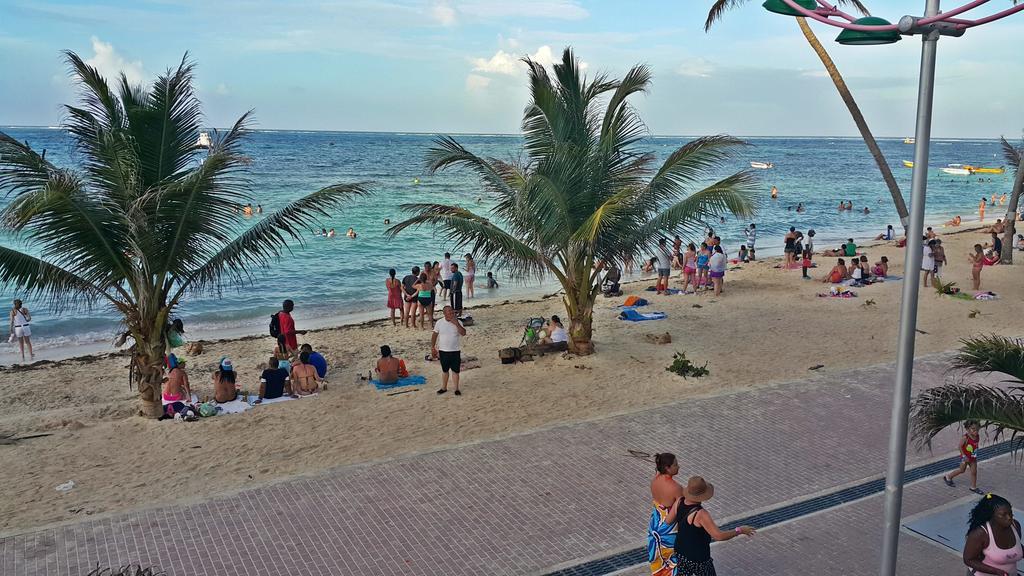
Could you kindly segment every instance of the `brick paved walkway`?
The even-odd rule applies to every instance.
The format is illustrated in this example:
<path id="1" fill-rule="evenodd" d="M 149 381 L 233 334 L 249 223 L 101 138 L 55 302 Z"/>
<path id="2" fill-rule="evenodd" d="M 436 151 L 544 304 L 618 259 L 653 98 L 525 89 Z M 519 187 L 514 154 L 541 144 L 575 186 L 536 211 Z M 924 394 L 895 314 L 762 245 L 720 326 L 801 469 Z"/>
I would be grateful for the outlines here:
<path id="1" fill-rule="evenodd" d="M 683 476 L 698 472 L 716 483 L 715 515 L 723 518 L 766 508 L 880 474 L 885 466 L 892 365 L 816 375 L 810 379 L 737 394 L 688 401 L 656 409 L 372 464 L 345 467 L 314 477 L 292 480 L 195 505 L 145 510 L 0 539 L 0 575 L 80 575 L 96 564 L 154 563 L 173 575 L 285 574 L 418 575 L 532 574 L 642 544 L 650 505 L 647 492 L 653 464 L 629 457 L 626 450 L 673 451 L 681 456 Z M 939 356 L 918 360 L 915 385 L 939 383 L 946 365 Z M 911 452 L 910 465 L 934 458 L 932 454 Z M 947 434 L 937 446 L 955 446 L 955 437 Z"/>

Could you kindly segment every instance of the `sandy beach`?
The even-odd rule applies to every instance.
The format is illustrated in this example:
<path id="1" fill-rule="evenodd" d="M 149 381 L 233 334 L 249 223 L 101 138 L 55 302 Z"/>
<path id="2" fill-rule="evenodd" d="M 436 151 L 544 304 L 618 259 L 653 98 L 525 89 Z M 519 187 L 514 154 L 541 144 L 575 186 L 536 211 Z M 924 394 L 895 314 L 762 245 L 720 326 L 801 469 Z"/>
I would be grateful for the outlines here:
<path id="1" fill-rule="evenodd" d="M 135 416 L 136 393 L 128 389 L 126 356 L 87 357 L 0 371 L 0 432 L 13 435 L 51 434 L 0 447 L 4 463 L 0 476 L 8 494 L 0 503 L 0 533 L 9 534 L 92 515 L 194 500 L 355 463 L 366 462 L 734 391 L 802 377 L 819 364 L 823 372 L 893 361 L 901 282 L 889 282 L 856 289 L 858 299 L 819 298 L 829 287 L 819 281 L 836 260 L 818 256 L 815 282 L 800 280 L 800 270 L 776 270 L 777 257 L 746 264 L 727 274 L 724 294 L 658 296 L 642 290 L 655 282 L 630 278 L 623 298 L 600 299 L 595 314 L 596 355 L 580 358 L 555 353 L 518 365 L 500 365 L 497 349 L 518 344 L 526 318 L 565 313 L 558 297 L 472 309 L 475 322 L 464 342 L 464 355 L 476 356 L 480 367 L 463 372 L 463 397 L 434 395 L 440 379 L 438 364 L 424 361 L 431 333 L 391 326 L 387 321 L 310 332 L 305 338 L 332 364 L 328 388 L 317 397 L 259 407 L 242 414 L 220 416 L 191 423 L 149 420 Z M 966 301 L 936 295 L 930 288 L 921 291 L 917 351 L 922 354 L 954 349 L 960 338 L 977 333 L 1024 334 L 1023 278 L 1020 265 L 985 267 L 981 287 L 998 293 L 1000 300 Z M 211 393 L 210 375 L 222 355 L 232 358 L 246 388 L 255 389 L 259 372 L 274 344 L 267 336 L 206 343 L 204 354 L 190 359 L 189 373 L 193 388 L 200 396 Z M 413 372 L 426 375 L 429 383 L 410 392 L 390 397 L 357 378 L 373 366 L 380 344 L 390 344 Z M 969 247 L 989 237 L 965 228 L 942 236 L 949 263 L 943 277 L 970 289 Z M 667 312 L 668 320 L 632 324 L 616 320 L 617 307 L 628 294 L 639 294 L 651 301 L 648 310 Z M 698 364 L 708 361 L 709 377 L 686 380 L 665 370 L 678 350 Z M 865 248 L 872 262 L 888 255 L 892 274 L 902 274 L 902 250 L 889 242 Z M 671 345 L 650 344 L 643 335 L 670 332 Z M 76 487 L 66 494 L 54 487 L 72 479 Z M 298 307 L 317 306 L 296 296 Z M 781 243 L 779 238 L 763 238 L 760 244 Z"/>

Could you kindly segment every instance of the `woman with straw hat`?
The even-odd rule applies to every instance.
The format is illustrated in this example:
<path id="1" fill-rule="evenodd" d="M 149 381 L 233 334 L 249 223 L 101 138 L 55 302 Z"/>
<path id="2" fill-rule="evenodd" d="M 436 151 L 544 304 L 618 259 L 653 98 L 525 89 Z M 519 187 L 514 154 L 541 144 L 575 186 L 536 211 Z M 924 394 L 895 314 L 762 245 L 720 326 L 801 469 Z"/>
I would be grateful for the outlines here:
<path id="1" fill-rule="evenodd" d="M 755 530 L 749 526 L 740 526 L 731 531 L 722 531 L 716 524 L 707 510 L 703 509 L 702 504 L 714 495 L 714 486 L 699 476 L 692 476 L 688 481 L 684 492 L 682 504 L 677 512 L 678 530 L 675 542 L 676 569 L 675 576 L 715 576 L 716 572 L 710 553 L 710 542 L 715 541 L 724 541 L 729 540 L 741 534 L 749 536 L 754 534 Z"/>

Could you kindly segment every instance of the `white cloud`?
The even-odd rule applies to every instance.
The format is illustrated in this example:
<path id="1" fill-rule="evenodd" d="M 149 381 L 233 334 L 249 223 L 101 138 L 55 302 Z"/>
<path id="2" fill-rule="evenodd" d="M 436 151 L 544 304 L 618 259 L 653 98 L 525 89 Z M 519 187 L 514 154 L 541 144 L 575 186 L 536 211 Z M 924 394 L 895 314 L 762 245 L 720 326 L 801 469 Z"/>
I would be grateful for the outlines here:
<path id="1" fill-rule="evenodd" d="M 473 71 L 498 74 L 511 75 L 516 75 L 524 68 L 518 57 L 499 49 L 490 59 L 478 58 L 472 59 L 473 67 Z"/>
<path id="2" fill-rule="evenodd" d="M 441 2 L 434 5 L 431 9 L 431 15 L 433 19 L 443 26 L 448 27 L 452 26 L 456 24 L 456 11 L 446 2 Z"/>
<path id="3" fill-rule="evenodd" d="M 686 59 L 676 67 L 676 73 L 682 76 L 693 77 L 709 77 L 715 69 L 714 65 L 709 61 L 703 58 L 697 57 L 692 57 Z"/>
<path id="4" fill-rule="evenodd" d="M 491 82 L 490 78 L 474 74 L 469 74 L 466 78 L 466 89 L 470 91 L 480 91 L 486 89 Z"/>
<path id="5" fill-rule="evenodd" d="M 219 83 L 214 90 L 215 94 L 223 96 L 229 94 L 230 92 L 229 88 L 223 83 Z"/>
<path id="6" fill-rule="evenodd" d="M 825 78 L 829 76 L 828 71 L 819 69 L 817 70 L 806 70 L 801 72 L 801 76 L 805 77 L 816 78 Z"/>
<path id="7" fill-rule="evenodd" d="M 91 39 L 94 55 L 84 62 L 94 67 L 111 82 L 123 72 L 131 84 L 141 84 L 146 76 L 143 67 L 142 62 L 138 60 L 129 62 L 115 50 L 112 44 L 103 42 L 94 35 Z"/>
<path id="8" fill-rule="evenodd" d="M 502 0 L 477 0 L 462 3 L 458 6 L 460 12 L 467 15 L 484 19 L 497 19 L 515 17 L 524 17 L 532 19 L 546 19 L 579 20 L 587 18 L 590 14 L 575 0 L 520 0 L 516 1 Z"/>

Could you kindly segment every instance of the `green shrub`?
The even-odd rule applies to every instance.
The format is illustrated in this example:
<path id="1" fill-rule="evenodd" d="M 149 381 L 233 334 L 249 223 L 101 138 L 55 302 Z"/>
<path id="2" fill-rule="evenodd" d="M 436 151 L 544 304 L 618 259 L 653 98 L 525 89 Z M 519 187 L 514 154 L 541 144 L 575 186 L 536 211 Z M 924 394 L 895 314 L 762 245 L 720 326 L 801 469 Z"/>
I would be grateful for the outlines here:
<path id="1" fill-rule="evenodd" d="M 684 377 L 692 376 L 698 378 L 709 374 L 706 361 L 703 366 L 696 366 L 686 357 L 684 352 L 679 352 L 674 355 L 672 364 L 666 370 Z"/>

